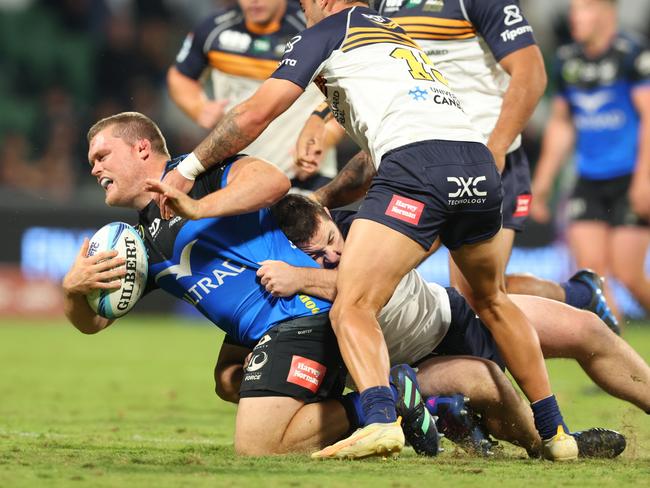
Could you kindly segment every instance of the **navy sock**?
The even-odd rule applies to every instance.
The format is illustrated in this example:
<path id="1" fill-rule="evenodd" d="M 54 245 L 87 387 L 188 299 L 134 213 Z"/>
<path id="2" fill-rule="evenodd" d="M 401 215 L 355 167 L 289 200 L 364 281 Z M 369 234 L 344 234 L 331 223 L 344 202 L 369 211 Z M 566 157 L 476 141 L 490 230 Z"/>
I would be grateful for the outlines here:
<path id="1" fill-rule="evenodd" d="M 362 407 L 359 392 L 350 392 L 342 397 L 340 400 L 345 410 L 350 426 L 351 433 L 361 426 L 365 425 L 365 418 Z"/>
<path id="2" fill-rule="evenodd" d="M 367 388 L 360 395 L 360 399 L 363 415 L 365 418 L 365 425 L 376 423 L 390 423 L 396 420 L 395 400 L 391 388 L 382 386 Z"/>
<path id="3" fill-rule="evenodd" d="M 565 301 L 568 305 L 581 309 L 589 305 L 593 295 L 593 291 L 586 283 L 578 281 L 572 281 L 570 280 L 559 285 L 564 289 L 566 298 Z"/>
<path id="4" fill-rule="evenodd" d="M 562 425 L 565 432 L 569 435 L 570 431 L 564 422 L 555 397 L 556 396 L 552 395 L 548 397 L 537 401 L 531 404 L 534 417 L 535 427 L 543 440 L 549 439 L 556 435 L 558 425 Z"/>

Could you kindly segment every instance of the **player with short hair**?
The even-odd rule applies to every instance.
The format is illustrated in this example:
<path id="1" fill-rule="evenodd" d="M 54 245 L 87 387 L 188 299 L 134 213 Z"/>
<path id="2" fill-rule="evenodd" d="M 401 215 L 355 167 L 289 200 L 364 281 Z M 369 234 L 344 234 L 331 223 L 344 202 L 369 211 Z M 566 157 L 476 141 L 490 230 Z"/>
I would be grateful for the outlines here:
<path id="1" fill-rule="evenodd" d="M 395 22 L 381 16 L 362 2 L 341 0 L 301 0 L 310 27 L 289 43 L 279 67 L 252 97 L 233 108 L 189 157 L 164 179 L 178 189 L 189 190 L 194 177 L 249 144 L 314 81 L 325 94 L 335 118 L 361 147 L 369 152 L 379 171 L 351 230 L 337 278 L 338 293 L 330 314 L 343 358 L 361 393 L 368 426 L 320 455 L 328 457 L 352 442 L 364 452 L 373 444 L 379 452 L 397 429 L 394 401 L 386 379 L 389 368 L 387 349 L 375 317 L 403 276 L 443 241 L 471 285 L 476 311 L 490 329 L 514 377 L 533 404 L 537 425 L 545 444 L 545 457 L 560 460 L 576 458 L 577 446 L 567 430 L 550 387 L 537 336 L 525 316 L 506 295 L 502 263 L 498 256 L 498 233 L 501 227 L 502 186 L 491 152 L 480 142 L 481 136 L 474 131 L 448 81 L 412 39 Z M 162 199 L 163 215 L 171 215 Z"/>
<path id="2" fill-rule="evenodd" d="M 345 400 L 341 399 L 345 370 L 328 317 L 330 302 L 304 294 L 284 298 L 274 297 L 261 286 L 256 275 L 260 261 L 271 258 L 284 260 L 298 266 L 317 267 L 316 263 L 289 242 L 265 207 L 279 199 L 289 188 L 288 179 L 276 168 L 260 159 L 239 155 L 198 178 L 189 196 L 174 190 L 160 182 L 161 177 L 179 163 L 179 158 L 170 159 L 163 137 L 155 123 L 142 114 L 127 111 L 101 120 L 90 129 L 88 158 L 92 174 L 105 191 L 107 205 L 131 208 L 138 211 L 138 227 L 147 249 L 149 272 L 145 293 L 158 288 L 190 303 L 207 318 L 240 343 L 254 350 L 257 354 L 242 381 L 235 433 L 235 449 L 239 454 L 264 455 L 319 448 L 342 437 L 348 429 Z M 74 326 L 84 333 L 97 333 L 113 322 L 96 314 L 87 303 L 86 294 L 98 289 L 119 289 L 125 261 L 112 250 L 87 257 L 88 243 L 86 238 L 75 262 L 63 280 L 66 316 Z M 178 216 L 168 221 L 163 220 L 153 197 L 158 192 L 165 193 Z M 431 418 L 420 400 L 403 408 L 402 413 L 406 418 L 416 412 L 421 420 Z M 407 390 L 417 391 L 417 384 L 406 378 L 403 383 L 392 383 L 397 398 L 402 398 Z M 428 437 L 412 438 L 411 442 L 428 442 Z M 437 453 L 437 434 L 434 427 L 429 434 L 435 437 Z"/>
<path id="3" fill-rule="evenodd" d="M 378 317 L 393 363 L 419 364 L 418 379 L 423 394 L 432 395 L 460 391 L 473 398 L 482 380 L 468 380 L 470 376 L 464 367 L 485 377 L 484 367 L 462 363 L 440 367 L 439 356 L 473 356 L 493 361 L 503 368 L 504 364 L 492 336 L 470 308 L 466 300 L 453 288 L 445 288 L 433 283 L 426 283 L 414 269 L 402 279 L 391 298 Z M 611 332 L 594 313 L 579 310 L 556 301 L 534 296 L 513 295 L 512 299 L 523 309 L 538 333 L 545 358 L 575 358 L 592 380 L 611 395 L 626 400 L 650 414 L 650 391 L 645 386 L 650 380 L 650 367 L 626 342 Z M 289 239 L 314 259 L 323 269 L 301 269 L 276 261 L 265 261 L 257 273 L 267 290 L 278 297 L 303 292 L 330 299 L 336 294 L 336 268 L 343 254 L 344 239 L 357 212 L 344 210 L 330 211 L 313 200 L 290 194 L 271 207 L 272 214 Z M 500 393 L 509 406 L 507 412 L 492 408 L 488 414 L 497 425 L 496 436 L 527 446 L 524 439 L 538 439 L 531 430 L 529 414 L 525 416 L 510 393 Z"/>
<path id="4" fill-rule="evenodd" d="M 557 92 L 553 100 L 550 118 L 545 131 L 540 158 L 533 181 L 533 216 L 542 222 L 549 219 L 548 200 L 555 176 L 574 144 L 578 179 L 568 204 L 569 225 L 567 233 L 569 246 L 578 266 L 591 268 L 603 276 L 611 275 L 627 287 L 646 311 L 650 311 L 650 279 L 645 272 L 644 264 L 650 240 L 648 225 L 650 221 L 650 163 L 650 50 L 647 45 L 618 30 L 615 0 L 572 0 L 569 17 L 574 43 L 560 48 L 555 72 Z M 616 313 L 612 294 L 608 292 L 608 300 Z"/>

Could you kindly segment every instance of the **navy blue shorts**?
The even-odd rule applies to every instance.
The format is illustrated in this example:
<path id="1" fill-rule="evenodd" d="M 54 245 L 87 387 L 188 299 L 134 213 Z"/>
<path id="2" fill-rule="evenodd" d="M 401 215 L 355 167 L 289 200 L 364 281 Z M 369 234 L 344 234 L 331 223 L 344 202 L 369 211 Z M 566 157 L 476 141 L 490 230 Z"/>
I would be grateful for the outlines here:
<path id="1" fill-rule="evenodd" d="M 506 156 L 504 172 L 501 174 L 504 197 L 503 198 L 503 227 L 521 232 L 528 217 L 532 197 L 531 194 L 531 181 L 529 163 L 528 159 L 522 147 L 520 147 Z"/>
<path id="2" fill-rule="evenodd" d="M 370 188 L 360 207 L 357 217 L 378 222 L 399 232 L 414 240 L 428 250 L 438 236 L 447 248 L 453 250 L 467 244 L 479 242 L 493 237 L 501 228 L 502 214 L 501 210 L 502 196 L 501 180 L 490 152 L 483 144 L 471 142 L 434 140 L 422 141 L 395 149 L 385 154 Z"/>
<path id="3" fill-rule="evenodd" d="M 456 356 L 461 355 L 478 357 L 490 360 L 496 363 L 501 369 L 505 369 L 505 364 L 499 353 L 496 343 L 487 327 L 483 324 L 464 298 L 453 288 L 446 288 L 451 306 L 451 322 L 448 332 L 442 341 L 433 351 L 433 356 Z"/>

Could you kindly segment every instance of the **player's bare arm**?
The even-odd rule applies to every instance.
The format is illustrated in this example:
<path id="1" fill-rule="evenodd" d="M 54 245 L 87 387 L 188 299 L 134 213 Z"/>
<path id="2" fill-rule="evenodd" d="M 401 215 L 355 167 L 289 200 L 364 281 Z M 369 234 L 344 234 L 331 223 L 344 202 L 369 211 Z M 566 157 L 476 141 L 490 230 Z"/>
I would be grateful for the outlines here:
<path id="1" fill-rule="evenodd" d="M 503 171 L 505 164 L 505 156 L 510 146 L 517 136 L 523 131 L 547 85 L 547 77 L 541 52 L 535 44 L 510 53 L 501 60 L 500 64 L 511 77 L 506 91 L 504 95 L 502 107 L 494 129 L 489 138 L 487 145 L 493 154 L 499 171 Z"/>
<path id="2" fill-rule="evenodd" d="M 633 178 L 630 190 L 630 201 L 635 212 L 642 217 L 646 219 L 650 219 L 650 200 L 648 196 L 650 193 L 650 88 L 649 87 L 638 88 L 632 92 L 632 99 L 634 106 L 638 113 L 640 118 L 640 125 L 638 137 L 638 148 L 637 159 Z"/>
<path id="3" fill-rule="evenodd" d="M 229 100 L 210 100 L 206 94 L 201 82 L 183 74 L 174 65 L 168 70 L 167 79 L 170 96 L 175 103 L 193 120 L 199 125 L 206 129 L 212 129 L 225 113 Z"/>
<path id="4" fill-rule="evenodd" d="M 364 196 L 369 187 L 373 177 L 375 176 L 376 170 L 370 157 L 366 152 L 361 151 L 353 157 L 335 177 L 332 181 L 315 192 L 313 197 L 325 207 L 334 208 L 344 206 L 358 200 Z"/>
<path id="5" fill-rule="evenodd" d="M 89 240 L 85 238 L 73 265 L 62 281 L 62 286 L 64 293 L 64 312 L 69 321 L 81 332 L 87 334 L 94 334 L 109 326 L 113 321 L 97 315 L 90 307 L 85 296 L 96 290 L 110 290 L 119 289 L 121 285 L 120 281 L 127 271 L 124 267 L 125 259 L 117 256 L 117 251 L 105 251 L 88 257 Z"/>
<path id="6" fill-rule="evenodd" d="M 532 186 L 533 199 L 531 209 L 531 216 L 536 220 L 544 222 L 549 220 L 550 216 L 547 200 L 556 175 L 563 163 L 574 142 L 575 130 L 571 120 L 570 111 L 567 101 L 561 97 L 554 97 L 551 115 L 543 137 L 541 156 L 535 171 Z"/>
<path id="7" fill-rule="evenodd" d="M 252 212 L 270 206 L 286 194 L 290 187 L 290 181 L 278 168 L 264 161 L 250 157 L 245 157 L 236 161 L 232 166 L 228 175 L 228 183 L 225 187 L 198 200 L 192 198 L 176 188 L 154 179 L 147 179 L 145 187 L 145 191 L 155 192 L 164 196 L 175 214 L 193 220 L 209 217 L 223 217 Z"/>
<path id="8" fill-rule="evenodd" d="M 345 132 L 344 130 L 333 117 L 326 102 L 321 103 L 307 120 L 296 142 L 296 163 L 299 167 L 312 173 L 318 170 L 324 155 L 329 148 L 337 144 L 341 139 Z"/>
<path id="9" fill-rule="evenodd" d="M 215 387 L 215 392 L 222 400 L 234 403 L 239 403 L 240 398 L 239 391 L 243 376 L 245 360 L 252 350 L 245 347 L 224 342 L 221 347 L 214 371 Z"/>
<path id="10" fill-rule="evenodd" d="M 335 269 L 296 267 L 282 261 L 268 260 L 262 262 L 257 274 L 266 290 L 275 296 L 286 297 L 301 293 L 332 301 L 336 296 L 336 277 L 337 273 Z"/>

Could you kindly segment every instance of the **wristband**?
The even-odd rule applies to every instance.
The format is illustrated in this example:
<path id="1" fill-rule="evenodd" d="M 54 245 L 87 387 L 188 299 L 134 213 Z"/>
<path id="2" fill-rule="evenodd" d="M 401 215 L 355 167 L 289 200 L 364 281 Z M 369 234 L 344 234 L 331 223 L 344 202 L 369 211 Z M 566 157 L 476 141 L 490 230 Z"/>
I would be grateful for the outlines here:
<path id="1" fill-rule="evenodd" d="M 318 116 L 320 118 L 324 120 L 325 119 L 331 114 L 331 110 L 329 106 L 325 104 L 325 106 L 322 110 L 316 109 L 312 112 L 312 115 Z"/>
<path id="2" fill-rule="evenodd" d="M 201 174 L 207 170 L 201 163 L 194 153 L 190 153 L 189 155 L 178 164 L 176 168 L 179 173 L 184 177 L 189 180 L 193 181 Z"/>

